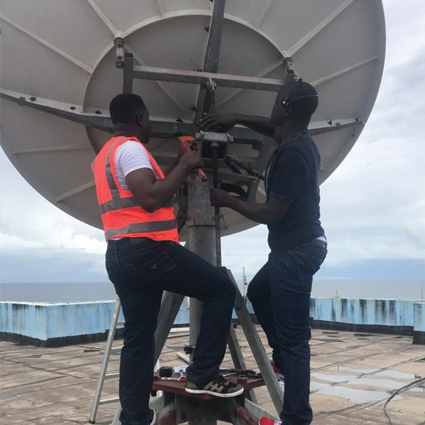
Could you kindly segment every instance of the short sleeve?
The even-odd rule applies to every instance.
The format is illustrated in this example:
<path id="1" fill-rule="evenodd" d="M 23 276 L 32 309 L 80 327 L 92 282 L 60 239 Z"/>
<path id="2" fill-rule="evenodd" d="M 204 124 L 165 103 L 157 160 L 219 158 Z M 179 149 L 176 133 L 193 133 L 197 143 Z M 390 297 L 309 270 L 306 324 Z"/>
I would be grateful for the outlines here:
<path id="1" fill-rule="evenodd" d="M 269 196 L 280 200 L 293 201 L 297 198 L 304 181 L 308 178 L 308 167 L 301 153 L 294 149 L 287 149 L 279 155 L 273 167 L 271 186 L 269 190 Z"/>
<path id="2" fill-rule="evenodd" d="M 116 156 L 116 163 L 121 169 L 125 178 L 129 173 L 138 169 L 146 168 L 153 169 L 148 156 L 145 149 L 139 142 L 133 141 L 128 141 L 118 148 Z"/>

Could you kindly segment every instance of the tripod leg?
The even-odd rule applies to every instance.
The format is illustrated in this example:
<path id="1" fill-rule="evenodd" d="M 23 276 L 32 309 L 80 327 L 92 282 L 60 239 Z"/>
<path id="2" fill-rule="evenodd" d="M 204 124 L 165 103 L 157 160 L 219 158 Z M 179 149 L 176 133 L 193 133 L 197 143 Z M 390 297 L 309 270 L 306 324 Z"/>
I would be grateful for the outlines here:
<path id="1" fill-rule="evenodd" d="M 247 369 L 243 356 L 237 337 L 235 330 L 232 323 L 230 330 L 228 341 L 228 345 L 234 365 L 236 369 Z M 257 404 L 257 400 L 255 395 L 254 390 L 250 390 L 247 394 L 247 398 L 253 402 Z"/>
<path id="2" fill-rule="evenodd" d="M 228 275 L 236 287 L 236 294 L 235 309 L 240 323 L 247 339 L 249 345 L 265 382 L 272 400 L 278 413 L 280 413 L 283 407 L 283 391 L 279 384 L 271 365 L 260 338 L 259 337 L 236 282 L 230 270 L 227 270 Z"/>
<path id="3" fill-rule="evenodd" d="M 161 307 L 157 320 L 158 322 L 157 328 L 155 334 L 155 351 L 154 360 L 156 364 L 171 329 L 173 325 L 182 303 L 184 299 L 184 296 L 168 292 L 165 292 L 162 300 Z"/>

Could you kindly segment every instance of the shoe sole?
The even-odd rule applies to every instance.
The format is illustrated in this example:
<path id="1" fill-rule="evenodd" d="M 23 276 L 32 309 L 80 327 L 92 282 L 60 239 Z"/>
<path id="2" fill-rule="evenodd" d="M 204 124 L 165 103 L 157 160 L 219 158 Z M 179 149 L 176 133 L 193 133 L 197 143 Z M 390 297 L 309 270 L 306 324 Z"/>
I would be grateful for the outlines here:
<path id="1" fill-rule="evenodd" d="M 150 425 L 154 425 L 156 421 L 157 417 L 156 411 L 152 409 L 152 410 L 154 413 L 153 418 L 150 424 Z"/>
<path id="2" fill-rule="evenodd" d="M 205 390 L 194 390 L 185 388 L 185 391 L 192 394 L 207 394 L 211 395 L 215 397 L 224 398 L 231 398 L 243 394 L 244 390 L 244 388 L 232 393 L 222 394 L 213 391 Z"/>

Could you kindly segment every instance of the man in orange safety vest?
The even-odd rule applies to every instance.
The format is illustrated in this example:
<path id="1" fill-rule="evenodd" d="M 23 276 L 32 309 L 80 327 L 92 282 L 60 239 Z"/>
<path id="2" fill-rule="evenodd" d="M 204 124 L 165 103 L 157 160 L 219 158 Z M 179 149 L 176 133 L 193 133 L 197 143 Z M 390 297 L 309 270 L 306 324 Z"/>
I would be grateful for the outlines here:
<path id="1" fill-rule="evenodd" d="M 186 391 L 195 394 L 208 394 L 219 397 L 235 397 L 243 392 L 243 388 L 226 380 L 219 375 L 219 368 L 224 356 L 236 290 L 228 277 L 206 261 L 180 245 L 175 217 L 172 205 L 174 196 L 183 181 L 190 173 L 201 165 L 200 155 L 194 151 L 184 153 L 168 171 L 164 174 L 145 146 L 149 140 L 151 129 L 148 111 L 141 97 L 133 94 L 120 94 L 110 102 L 110 112 L 115 134 L 99 152 L 92 166 L 95 179 L 98 200 L 107 243 L 106 270 L 120 300 L 125 320 L 124 333 L 124 344 L 121 354 L 119 395 L 122 408 L 120 419 L 122 425 L 152 425 L 156 419 L 155 412 L 149 408 L 149 399 L 153 381 L 154 335 L 162 294 L 164 290 L 196 298 L 205 303 L 201 321 L 201 330 L 197 341 L 192 364 L 187 369 Z"/>

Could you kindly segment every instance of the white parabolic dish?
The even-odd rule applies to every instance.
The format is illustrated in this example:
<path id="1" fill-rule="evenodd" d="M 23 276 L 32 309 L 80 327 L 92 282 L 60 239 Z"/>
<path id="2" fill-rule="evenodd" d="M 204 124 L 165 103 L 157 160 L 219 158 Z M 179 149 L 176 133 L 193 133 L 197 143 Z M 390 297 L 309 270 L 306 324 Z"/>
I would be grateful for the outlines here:
<path id="1" fill-rule="evenodd" d="M 139 65 L 187 70 L 202 69 L 212 8 L 212 2 L 206 0 L 2 0 L 1 9 L 2 28 L 1 41 L 1 92 L 53 107 L 82 113 L 108 116 L 108 106 L 111 98 L 122 91 L 122 71 L 115 68 L 114 37 L 122 36 Z M 320 105 L 310 128 L 322 130 L 314 137 L 322 156 L 321 182 L 325 180 L 341 163 L 359 136 L 375 102 L 382 75 L 385 51 L 385 27 L 382 0 L 229 0 L 226 4 L 219 68 L 219 73 L 272 78 L 283 78 L 283 58 L 292 57 L 295 71 L 300 77 L 316 86 L 320 96 Z M 89 141 L 99 146 L 109 138 L 108 134 L 2 99 L 2 117 L 1 140 L 4 151 L 23 177 L 42 195 L 59 208 L 88 224 L 101 227 L 90 164 L 95 156 Z M 191 123 L 200 87 L 191 85 L 135 80 L 134 92 L 142 95 L 153 118 L 170 121 L 181 120 Z M 217 88 L 216 113 L 233 112 L 269 116 L 275 95 L 267 92 Z M 231 234 L 255 225 L 230 211 L 225 211 L 222 234 Z M 151 152 L 175 151 L 176 141 L 151 141 Z M 257 198 L 263 196 L 260 187 Z"/>

